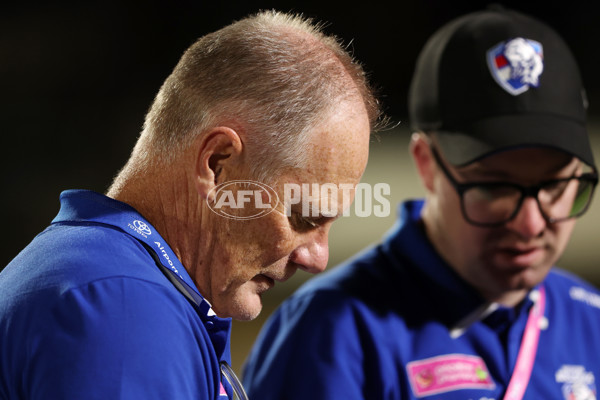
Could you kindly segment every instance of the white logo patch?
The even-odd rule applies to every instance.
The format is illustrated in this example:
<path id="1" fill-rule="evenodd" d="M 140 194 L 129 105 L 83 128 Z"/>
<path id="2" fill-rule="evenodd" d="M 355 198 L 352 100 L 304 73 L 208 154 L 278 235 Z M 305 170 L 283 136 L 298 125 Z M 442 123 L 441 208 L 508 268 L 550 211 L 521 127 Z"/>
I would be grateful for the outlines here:
<path id="1" fill-rule="evenodd" d="M 543 59 L 543 49 L 540 43 L 529 39 L 519 38 L 516 38 L 499 44 L 491 49 L 487 53 L 487 60 L 488 66 L 493 77 L 500 86 L 509 93 L 516 96 L 527 91 L 531 87 L 538 87 L 540 83 L 539 80 L 544 68 Z"/>
<path id="2" fill-rule="evenodd" d="M 596 393 L 595 378 L 592 372 L 586 371 L 584 367 L 579 365 L 563 365 L 555 374 L 556 383 L 563 383 L 561 390 L 565 399 L 568 400 L 596 400 Z"/>
<path id="3" fill-rule="evenodd" d="M 600 309 L 600 295 L 592 292 L 588 291 L 581 287 L 574 287 L 576 286 L 570 288 L 569 293 L 570 297 L 574 300 L 580 301 L 585 303 L 590 306 L 595 307 Z"/>
<path id="4" fill-rule="evenodd" d="M 148 238 L 146 237 L 152 234 L 151 230 L 148 225 L 144 222 L 139 220 L 134 220 L 133 223 L 129 223 L 128 226 L 130 228 L 145 238 Z"/>

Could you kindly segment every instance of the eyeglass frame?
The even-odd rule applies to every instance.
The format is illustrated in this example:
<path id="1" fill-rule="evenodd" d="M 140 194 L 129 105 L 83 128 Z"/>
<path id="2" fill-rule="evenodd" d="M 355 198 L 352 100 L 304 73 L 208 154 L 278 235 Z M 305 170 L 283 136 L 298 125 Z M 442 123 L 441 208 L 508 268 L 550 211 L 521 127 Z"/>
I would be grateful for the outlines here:
<path id="1" fill-rule="evenodd" d="M 536 201 L 539 210 L 545 221 L 550 224 L 564 221 L 580 217 L 588 210 L 593 198 L 594 192 L 598 182 L 598 176 L 596 171 L 585 173 L 581 175 L 542 181 L 535 185 L 524 186 L 513 182 L 490 181 L 486 182 L 479 181 L 473 182 L 458 182 L 445 165 L 439 153 L 434 145 L 430 144 L 430 148 L 436 162 L 459 196 L 461 205 L 461 209 L 463 216 L 468 223 L 475 226 L 484 227 L 499 227 L 511 221 L 518 215 L 518 214 L 526 197 L 533 197 Z M 488 187 L 501 186 L 507 186 L 515 188 L 519 190 L 521 195 L 515 209 L 509 217 L 500 222 L 487 223 L 477 222 L 470 219 L 466 211 L 464 197 L 464 193 L 471 188 L 480 186 Z M 575 215 L 561 218 L 550 218 L 543 209 L 539 199 L 539 193 L 546 185 L 569 181 L 574 179 L 584 180 L 592 183 L 592 192 L 588 201 L 584 208 Z"/>

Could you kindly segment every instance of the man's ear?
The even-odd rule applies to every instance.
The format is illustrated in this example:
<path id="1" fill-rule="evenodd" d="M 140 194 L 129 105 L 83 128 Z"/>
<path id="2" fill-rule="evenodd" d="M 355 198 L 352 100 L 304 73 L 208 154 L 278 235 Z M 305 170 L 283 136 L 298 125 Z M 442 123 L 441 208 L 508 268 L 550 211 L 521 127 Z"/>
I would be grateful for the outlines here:
<path id="1" fill-rule="evenodd" d="M 195 168 L 196 182 L 196 188 L 201 198 L 208 199 L 210 192 L 219 182 L 219 180 L 223 173 L 224 169 L 233 165 L 242 152 L 243 145 L 239 134 L 234 130 L 228 127 L 214 127 L 204 134 L 196 148 L 196 164 Z"/>
<path id="2" fill-rule="evenodd" d="M 430 145 L 430 140 L 426 137 L 424 133 L 413 133 L 411 137 L 410 146 L 410 152 L 412 156 L 419 175 L 423 184 L 428 191 L 432 193 L 434 186 L 434 180 L 436 167 Z"/>

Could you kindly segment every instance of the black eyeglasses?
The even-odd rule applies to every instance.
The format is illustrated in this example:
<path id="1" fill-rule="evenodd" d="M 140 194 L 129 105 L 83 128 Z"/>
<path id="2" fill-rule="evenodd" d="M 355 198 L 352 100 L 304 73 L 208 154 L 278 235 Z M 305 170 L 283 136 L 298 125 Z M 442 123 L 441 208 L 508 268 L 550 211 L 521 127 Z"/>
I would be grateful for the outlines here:
<path id="1" fill-rule="evenodd" d="M 535 198 L 542 216 L 549 223 L 554 223 L 581 216 L 586 212 L 592 200 L 594 189 L 598 182 L 598 177 L 596 173 L 592 172 L 570 177 L 544 181 L 536 185 L 526 186 L 508 182 L 476 182 L 460 183 L 452 175 L 445 165 L 436 149 L 432 146 L 432 152 L 437 163 L 459 195 L 463 215 L 467 222 L 477 226 L 488 227 L 501 226 L 514 218 L 518 213 L 525 198 L 530 197 Z"/>

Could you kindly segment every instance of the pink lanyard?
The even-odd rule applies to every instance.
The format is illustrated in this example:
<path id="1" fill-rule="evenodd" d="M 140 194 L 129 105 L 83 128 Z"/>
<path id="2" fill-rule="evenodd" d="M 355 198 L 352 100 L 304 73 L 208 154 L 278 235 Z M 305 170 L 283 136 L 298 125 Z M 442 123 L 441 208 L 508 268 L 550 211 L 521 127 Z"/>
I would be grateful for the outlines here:
<path id="1" fill-rule="evenodd" d="M 529 382 L 535 359 L 538 346 L 541 322 L 544 315 L 545 303 L 545 290 L 543 286 L 539 289 L 539 297 L 535 302 L 530 311 L 522 341 L 517 358 L 516 365 L 506 391 L 504 400 L 521 400 L 523 397 Z"/>

